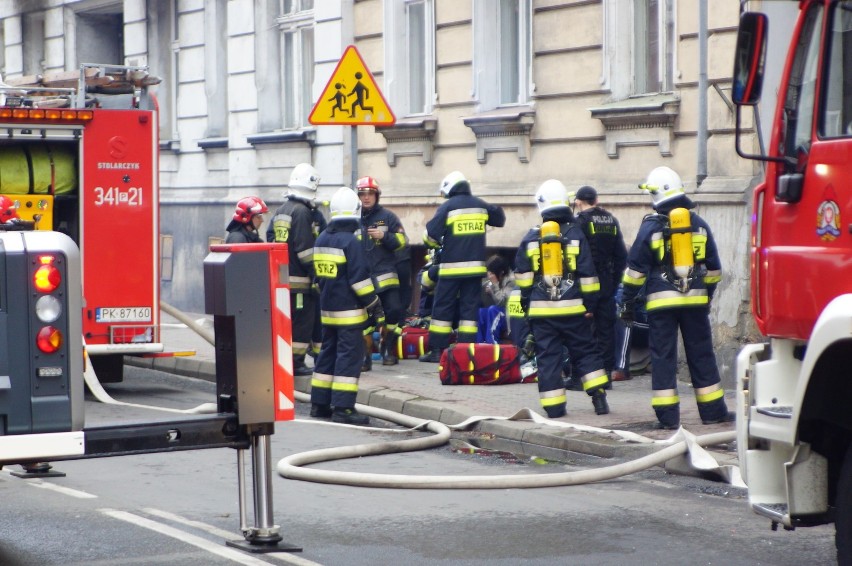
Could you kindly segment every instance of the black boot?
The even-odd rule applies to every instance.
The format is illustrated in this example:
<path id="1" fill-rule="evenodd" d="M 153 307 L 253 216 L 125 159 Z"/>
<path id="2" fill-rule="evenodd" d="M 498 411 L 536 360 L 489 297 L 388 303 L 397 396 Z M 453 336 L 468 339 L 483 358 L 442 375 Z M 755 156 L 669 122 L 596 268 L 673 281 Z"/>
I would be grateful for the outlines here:
<path id="1" fill-rule="evenodd" d="M 310 414 L 311 418 L 317 418 L 328 419 L 332 417 L 332 408 L 328 405 L 312 403 Z"/>
<path id="2" fill-rule="evenodd" d="M 382 365 L 386 366 L 397 365 L 399 362 L 396 352 L 396 334 L 392 331 L 385 331 L 382 340 Z"/>
<path id="3" fill-rule="evenodd" d="M 294 376 L 309 376 L 313 374 L 313 370 L 305 364 L 305 354 L 300 356 L 294 356 L 293 360 L 293 364 L 294 368 L 293 373 Z"/>
<path id="4" fill-rule="evenodd" d="M 366 372 L 371 371 L 372 367 L 372 354 L 368 352 L 361 367 L 361 372 Z"/>
<path id="5" fill-rule="evenodd" d="M 422 356 L 420 356 L 419 361 L 423 362 L 438 363 L 440 362 L 441 354 L 440 350 L 431 350 Z"/>
<path id="6" fill-rule="evenodd" d="M 565 403 L 562 404 L 545 407 L 546 415 L 547 413 L 548 418 L 557 418 L 564 417 L 567 413 Z"/>
<path id="7" fill-rule="evenodd" d="M 598 389 L 593 393 L 592 397 L 592 401 L 595 412 L 598 415 L 602 415 L 609 414 L 610 410 L 608 404 L 605 391 L 602 389 Z"/>
<path id="8" fill-rule="evenodd" d="M 336 407 L 331 416 L 332 423 L 333 422 L 354 425 L 365 425 L 369 424 L 369 417 L 366 416 L 359 413 L 353 408 L 344 408 Z"/>
<path id="9" fill-rule="evenodd" d="M 735 422 L 736 418 L 735 413 L 731 412 L 727 412 L 726 414 L 720 417 L 716 418 L 706 419 L 702 419 L 702 424 L 706 425 L 715 424 L 727 423 L 731 422 Z"/>

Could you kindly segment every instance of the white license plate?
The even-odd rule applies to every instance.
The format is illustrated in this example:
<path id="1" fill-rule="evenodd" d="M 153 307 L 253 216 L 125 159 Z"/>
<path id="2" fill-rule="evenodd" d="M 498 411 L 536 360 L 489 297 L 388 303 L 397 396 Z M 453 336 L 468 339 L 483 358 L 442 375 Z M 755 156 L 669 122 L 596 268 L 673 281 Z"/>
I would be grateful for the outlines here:
<path id="1" fill-rule="evenodd" d="M 150 322 L 152 314 L 152 307 L 115 307 L 113 308 L 96 308 L 96 322 Z"/>

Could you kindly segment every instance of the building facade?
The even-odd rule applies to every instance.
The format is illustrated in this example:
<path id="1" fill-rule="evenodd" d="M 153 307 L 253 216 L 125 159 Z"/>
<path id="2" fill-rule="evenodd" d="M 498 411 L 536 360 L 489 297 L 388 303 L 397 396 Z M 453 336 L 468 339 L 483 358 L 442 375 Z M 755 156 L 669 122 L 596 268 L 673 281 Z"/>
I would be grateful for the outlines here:
<path id="1" fill-rule="evenodd" d="M 320 197 L 364 174 L 380 180 L 383 204 L 397 212 L 415 244 L 440 200 L 437 187 L 445 174 L 458 169 L 470 179 L 474 194 L 506 208 L 507 226 L 489 231 L 489 246 L 510 253 L 539 218 L 532 198 L 540 182 L 555 177 L 571 189 L 590 184 L 598 189 L 602 205 L 618 215 L 629 244 L 650 204 L 637 186 L 654 166 L 668 165 L 678 172 L 718 240 L 726 273 L 712 306 L 720 362 L 726 375 L 740 343 L 753 333 L 749 311 L 748 250 L 751 188 L 760 176 L 759 164 L 738 158 L 734 150 L 734 108 L 729 98 L 739 3 L 698 0 L 146 0 L 10 1 L 0 3 L 4 48 L 0 65 L 4 78 L 75 68 L 82 62 L 144 64 L 165 80 L 159 85 L 162 284 L 164 300 L 193 313 L 203 310 L 202 263 L 208 244 L 222 238 L 236 200 L 257 193 L 273 208 L 281 201 L 293 165 L 310 160 L 322 173 Z M 345 49 L 355 44 L 398 121 L 392 126 L 313 126 L 306 120 Z M 757 150 L 757 134 L 749 133 L 740 143 Z M 414 252 L 415 268 L 423 254 Z"/>

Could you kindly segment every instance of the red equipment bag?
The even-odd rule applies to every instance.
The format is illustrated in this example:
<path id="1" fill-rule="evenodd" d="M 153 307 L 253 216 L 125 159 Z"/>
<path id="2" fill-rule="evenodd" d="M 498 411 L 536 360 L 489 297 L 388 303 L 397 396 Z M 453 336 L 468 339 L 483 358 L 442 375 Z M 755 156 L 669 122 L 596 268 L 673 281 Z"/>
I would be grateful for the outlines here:
<path id="1" fill-rule="evenodd" d="M 401 329 L 401 335 L 397 337 L 396 346 L 396 354 L 399 359 L 416 359 L 423 355 L 429 351 L 428 345 L 429 329 L 420 327 L 406 326 Z"/>
<path id="2" fill-rule="evenodd" d="M 439 377 L 443 385 L 493 385 L 517 383 L 528 383 L 536 381 L 537 376 L 536 372 L 526 376 L 522 375 L 519 358 L 519 352 L 516 346 L 509 344 L 457 343 L 449 346 L 442 354 L 439 366 Z"/>

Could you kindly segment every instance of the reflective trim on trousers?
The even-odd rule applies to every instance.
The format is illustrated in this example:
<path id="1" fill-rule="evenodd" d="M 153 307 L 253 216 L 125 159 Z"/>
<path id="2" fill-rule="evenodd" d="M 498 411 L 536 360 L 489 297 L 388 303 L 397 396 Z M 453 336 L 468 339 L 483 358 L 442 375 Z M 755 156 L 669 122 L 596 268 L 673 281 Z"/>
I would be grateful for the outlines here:
<path id="1" fill-rule="evenodd" d="M 323 374 L 314 372 L 312 376 L 311 382 L 311 386 L 324 389 L 331 389 L 334 378 L 332 375 L 327 374 Z"/>
<path id="2" fill-rule="evenodd" d="M 358 391 L 358 377 L 338 376 L 334 376 L 334 380 L 331 386 L 332 391 L 348 392 L 355 393 Z"/>
<path id="3" fill-rule="evenodd" d="M 679 397 L 676 389 L 669 389 L 667 390 L 654 390 L 651 402 L 652 407 L 664 407 L 679 404 Z"/>
<path id="4" fill-rule="evenodd" d="M 429 327 L 429 331 L 438 334 L 450 334 L 452 331 L 452 321 L 432 320 L 430 323 Z"/>
<path id="5" fill-rule="evenodd" d="M 566 392 L 564 388 L 556 389 L 555 390 L 540 392 L 540 401 L 543 408 L 563 404 L 567 402 Z"/>
<path id="6" fill-rule="evenodd" d="M 701 403 L 709 403 L 721 398 L 724 397 L 724 390 L 719 382 L 718 383 L 707 387 L 695 389 L 696 402 Z"/>
<path id="7" fill-rule="evenodd" d="M 584 391 L 588 392 L 589 391 L 606 385 L 609 381 L 607 373 L 605 369 L 601 369 L 586 374 L 580 377 L 582 382 Z"/>

